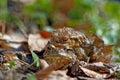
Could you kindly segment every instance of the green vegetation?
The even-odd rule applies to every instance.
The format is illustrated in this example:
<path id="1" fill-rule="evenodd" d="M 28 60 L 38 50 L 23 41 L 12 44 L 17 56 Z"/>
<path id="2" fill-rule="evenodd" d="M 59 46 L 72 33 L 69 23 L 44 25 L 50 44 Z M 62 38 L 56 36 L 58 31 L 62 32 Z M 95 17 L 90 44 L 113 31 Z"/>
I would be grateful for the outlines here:
<path id="1" fill-rule="evenodd" d="M 40 63 L 39 58 L 32 50 L 31 52 L 32 56 L 34 61 L 33 61 L 32 65 L 33 63 L 36 67 L 40 67 Z"/>
<path id="2" fill-rule="evenodd" d="M 28 80 L 37 80 L 35 76 L 36 75 L 30 75 L 28 78 Z"/>
<path id="3" fill-rule="evenodd" d="M 12 59 L 9 63 L 10 68 L 14 67 L 15 65 L 15 61 L 13 60 Z"/>

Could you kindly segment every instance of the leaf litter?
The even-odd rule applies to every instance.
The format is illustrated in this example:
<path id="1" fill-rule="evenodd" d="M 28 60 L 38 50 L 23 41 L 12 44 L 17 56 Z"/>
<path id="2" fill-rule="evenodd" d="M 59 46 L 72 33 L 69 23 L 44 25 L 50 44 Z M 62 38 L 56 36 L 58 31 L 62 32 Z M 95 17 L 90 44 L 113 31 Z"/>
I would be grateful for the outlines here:
<path id="1" fill-rule="evenodd" d="M 16 48 L 10 46 L 10 41 L 6 39 L 0 39 L 0 80 L 28 80 L 29 75 L 34 75 L 34 78 L 35 76 L 37 80 L 48 80 L 46 79 L 55 80 L 60 80 L 58 76 L 66 76 L 65 80 L 90 79 L 115 79 L 116 77 L 113 73 L 120 71 L 120 67 L 118 63 L 118 65 L 111 64 L 112 50 L 112 46 L 114 45 L 105 45 L 102 39 L 95 35 L 89 35 L 81 33 L 70 28 L 65 27 L 63 28 L 54 30 L 50 35 L 50 39 L 48 36 L 48 32 L 47 34 L 47 38 L 45 38 L 46 36 L 44 38 L 40 34 L 29 35 L 28 40 L 19 42 L 20 46 Z M 14 40 L 12 44 L 17 44 Z M 56 78 L 51 77 L 51 75 L 55 77 L 56 75 Z M 65 37 L 63 34 L 61 33 L 65 33 Z M 64 75 L 61 73 L 65 73 Z"/>

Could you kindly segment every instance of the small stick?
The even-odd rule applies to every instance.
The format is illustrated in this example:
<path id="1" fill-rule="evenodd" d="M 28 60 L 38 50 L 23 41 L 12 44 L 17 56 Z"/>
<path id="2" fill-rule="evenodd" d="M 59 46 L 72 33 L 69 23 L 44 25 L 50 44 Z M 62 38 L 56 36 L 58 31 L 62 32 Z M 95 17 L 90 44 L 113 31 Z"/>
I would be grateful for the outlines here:
<path id="1" fill-rule="evenodd" d="M 5 23 L 4 22 L 0 22 L 0 26 L 2 34 L 2 38 L 4 36 L 5 30 Z"/>
<path id="2" fill-rule="evenodd" d="M 6 39 L 2 39 L 2 38 L 0 38 L 0 41 L 4 41 L 8 43 L 13 43 L 13 44 L 20 44 L 26 41 L 21 41 L 21 42 L 18 42 L 18 41 L 11 41 Z M 26 42 L 27 42 L 27 41 Z"/>

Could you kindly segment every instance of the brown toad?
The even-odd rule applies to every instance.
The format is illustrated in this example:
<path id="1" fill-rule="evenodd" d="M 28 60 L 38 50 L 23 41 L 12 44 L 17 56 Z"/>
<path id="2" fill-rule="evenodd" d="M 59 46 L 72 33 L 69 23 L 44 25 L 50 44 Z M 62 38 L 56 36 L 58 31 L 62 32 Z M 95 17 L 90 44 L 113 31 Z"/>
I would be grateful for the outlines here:
<path id="1" fill-rule="evenodd" d="M 49 64 L 56 63 L 56 64 L 55 68 L 58 69 L 65 68 L 77 61 L 93 62 L 97 62 L 101 61 L 105 62 L 109 62 L 109 58 L 111 57 L 111 47 L 109 46 L 104 46 L 104 42 L 99 38 L 95 35 L 87 36 L 84 34 L 71 28 L 64 27 L 64 28 L 54 30 L 51 34 L 51 36 L 50 40 L 47 45 L 45 49 L 44 58 Z M 105 50 L 107 49 L 108 51 Z M 105 55 L 107 56 L 104 56 Z"/>
<path id="2" fill-rule="evenodd" d="M 88 57 L 92 54 L 93 54 L 93 47 L 90 45 L 92 45 L 87 37 L 88 36 L 86 36 L 82 33 L 74 30 L 71 28 L 63 27 L 65 28 L 59 29 L 58 29 L 52 32 L 51 35 L 50 41 L 48 43 L 45 50 L 44 57 L 45 59 L 49 64 L 54 63 L 54 62 L 60 64 L 56 67 L 59 68 L 65 67 L 65 65 L 67 66 L 68 64 L 72 62 L 73 63 L 77 60 L 84 61 L 88 61 Z M 83 49 L 87 48 L 86 49 L 86 50 Z"/>

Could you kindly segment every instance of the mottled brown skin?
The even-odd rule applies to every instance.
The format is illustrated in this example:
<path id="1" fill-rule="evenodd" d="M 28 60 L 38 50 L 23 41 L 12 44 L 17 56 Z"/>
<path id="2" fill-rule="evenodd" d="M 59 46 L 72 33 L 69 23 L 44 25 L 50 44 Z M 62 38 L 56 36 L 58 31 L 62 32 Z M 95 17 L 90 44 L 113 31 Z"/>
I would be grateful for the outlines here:
<path id="1" fill-rule="evenodd" d="M 50 41 L 48 43 L 45 50 L 44 57 L 46 61 L 50 64 L 54 63 L 58 64 L 56 65 L 56 69 L 61 69 L 61 68 L 63 69 L 67 67 L 71 64 L 73 64 L 76 60 L 85 61 L 87 62 L 90 55 L 91 56 L 93 53 L 93 47 L 92 49 L 91 44 L 88 38 L 83 33 L 76 31 L 71 28 L 63 27 L 65 28 L 59 29 L 58 29 L 52 32 L 51 35 Z"/>
<path id="2" fill-rule="evenodd" d="M 98 62 L 109 63 L 112 56 L 112 46 L 108 45 L 109 46 L 105 46 L 103 40 L 101 39 L 97 36 L 93 34 L 91 35 L 86 35 L 78 31 L 76 31 L 71 28 L 63 27 L 65 28 L 57 29 L 51 33 L 51 37 L 50 40 L 47 45 L 45 49 L 44 58 L 49 64 L 53 64 L 54 63 L 56 64 L 55 69 L 65 69 L 69 66 L 73 66 L 71 65 L 73 64 L 77 61 L 83 61 L 92 63 L 93 62 Z"/>

